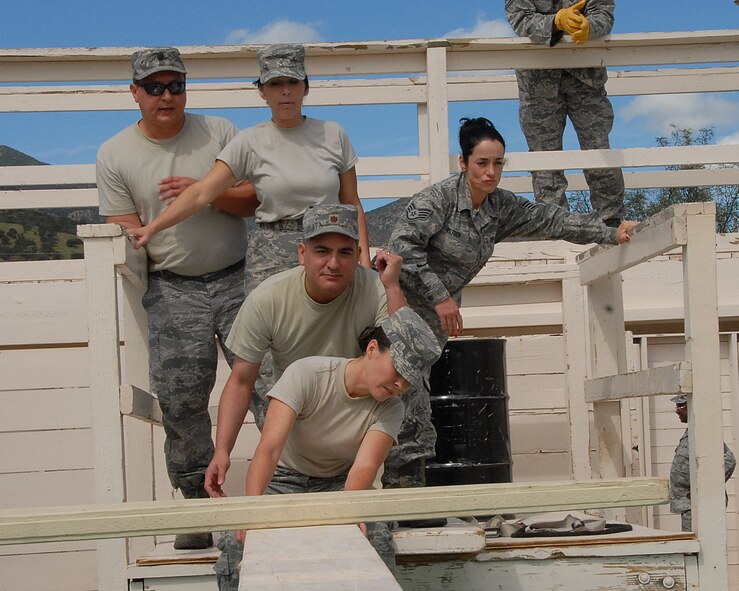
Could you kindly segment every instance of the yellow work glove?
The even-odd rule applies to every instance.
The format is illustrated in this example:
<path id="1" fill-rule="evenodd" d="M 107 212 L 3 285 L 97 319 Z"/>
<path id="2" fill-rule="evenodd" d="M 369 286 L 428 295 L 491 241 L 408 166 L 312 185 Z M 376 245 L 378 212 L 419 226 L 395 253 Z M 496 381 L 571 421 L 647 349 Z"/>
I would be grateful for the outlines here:
<path id="1" fill-rule="evenodd" d="M 585 6 L 587 0 L 580 0 L 579 2 L 569 7 L 561 9 L 555 14 L 555 26 L 559 29 L 571 35 L 580 29 L 581 23 L 584 18 L 579 11 Z"/>
<path id="2" fill-rule="evenodd" d="M 575 43 L 579 45 L 584 44 L 588 40 L 590 33 L 590 26 L 587 18 L 583 16 L 582 19 L 580 28 L 571 34 L 571 36 Z"/>

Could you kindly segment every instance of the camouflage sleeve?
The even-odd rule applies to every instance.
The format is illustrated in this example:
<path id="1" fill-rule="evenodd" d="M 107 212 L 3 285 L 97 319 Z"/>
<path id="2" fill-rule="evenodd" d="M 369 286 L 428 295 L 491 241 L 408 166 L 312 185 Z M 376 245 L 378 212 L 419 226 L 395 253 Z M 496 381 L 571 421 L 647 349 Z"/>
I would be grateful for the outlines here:
<path id="1" fill-rule="evenodd" d="M 403 264 L 401 272 L 401 281 L 403 288 L 412 290 L 416 296 L 423 297 L 433 303 L 437 303 L 447 299 L 450 295 L 440 278 L 430 267 L 428 261 L 428 252 L 429 244 L 433 236 L 442 229 L 446 215 L 444 208 L 447 199 L 437 183 L 415 195 L 396 224 L 389 241 L 389 248 L 403 258 Z"/>
<path id="2" fill-rule="evenodd" d="M 597 243 L 602 244 L 616 244 L 616 228 L 607 227 L 595 214 L 573 214 L 564 209 L 552 204 L 537 203 L 503 190 L 498 190 L 497 201 L 501 207 L 499 231 L 496 240 L 499 241 L 511 236 L 522 237 L 532 237 L 550 239 L 560 239 L 579 244 Z"/>
<path id="3" fill-rule="evenodd" d="M 590 39 L 595 39 L 610 34 L 614 23 L 614 0 L 589 0 L 583 13 L 590 25 Z"/>
<path id="4" fill-rule="evenodd" d="M 736 460 L 734 455 L 728 446 L 724 443 L 724 461 L 725 481 L 729 480 L 733 474 L 736 466 Z"/>
<path id="5" fill-rule="evenodd" d="M 533 0 L 505 0 L 505 6 L 507 19 L 516 34 L 522 37 L 529 37 L 532 42 L 539 44 L 553 46 L 563 38 L 563 32 L 558 30 L 554 24 L 555 12 L 545 13 L 538 10 Z"/>

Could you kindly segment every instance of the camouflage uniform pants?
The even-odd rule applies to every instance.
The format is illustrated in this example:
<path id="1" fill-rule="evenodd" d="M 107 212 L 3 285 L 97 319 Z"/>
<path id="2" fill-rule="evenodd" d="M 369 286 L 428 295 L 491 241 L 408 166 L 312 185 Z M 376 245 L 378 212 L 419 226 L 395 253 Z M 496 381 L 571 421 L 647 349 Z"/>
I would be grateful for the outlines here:
<path id="1" fill-rule="evenodd" d="M 290 469 L 278 466 L 271 481 L 265 490 L 265 494 L 291 494 L 311 492 L 326 492 L 343 490 L 347 474 L 329 478 L 318 478 L 310 477 Z M 217 577 L 218 591 L 238 591 L 239 577 L 239 567 L 243 554 L 244 547 L 233 536 L 231 532 L 226 532 L 218 542 L 218 547 L 222 552 L 214 567 Z M 386 522 L 367 523 L 369 542 L 376 550 L 385 563 L 392 568 L 395 564 L 395 547 L 389 526 Z"/>
<path id="2" fill-rule="evenodd" d="M 270 223 L 257 223 L 250 234 L 247 251 L 244 289 L 246 297 L 264 280 L 279 272 L 290 269 L 299 264 L 297 243 L 303 240 L 302 219 L 297 220 L 287 220 Z M 271 355 L 268 353 L 263 360 L 255 386 L 250 407 L 260 432 L 263 426 L 267 405 L 267 394 L 274 384 Z"/>
<path id="3" fill-rule="evenodd" d="M 519 88 L 520 104 L 519 115 L 521 128 L 526 138 L 530 151 L 563 150 L 563 137 L 567 116 L 572 123 L 582 150 L 601 149 L 609 148 L 609 134 L 613 125 L 614 116 L 613 109 L 603 84 L 588 85 L 564 70 L 536 70 L 536 77 L 530 71 L 516 71 Z M 583 170 L 589 188 L 592 209 L 598 213 L 603 220 L 614 218 L 623 219 L 625 214 L 623 176 L 619 168 Z M 566 196 L 567 182 L 563 171 L 531 171 L 536 202 L 553 203 L 565 209 L 569 208 Z"/>
<path id="4" fill-rule="evenodd" d="M 215 383 L 217 362 L 217 339 L 230 365 L 234 357 L 223 344 L 243 300 L 243 261 L 223 270 L 196 277 L 181 276 L 167 271 L 149 273 L 148 289 L 142 301 L 148 315 L 149 333 L 149 362 L 150 386 L 152 393 L 158 397 L 163 417 L 166 465 L 172 486 L 181 490 L 186 498 L 201 496 L 205 471 L 211 459 L 214 447 L 211 437 L 211 422 L 208 410 L 210 393 Z"/>

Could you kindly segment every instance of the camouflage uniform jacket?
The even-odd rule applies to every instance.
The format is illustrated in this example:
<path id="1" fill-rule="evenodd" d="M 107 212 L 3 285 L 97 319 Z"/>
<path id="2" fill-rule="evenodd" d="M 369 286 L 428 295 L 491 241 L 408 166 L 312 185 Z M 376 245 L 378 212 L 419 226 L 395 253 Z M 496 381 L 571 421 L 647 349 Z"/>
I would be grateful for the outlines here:
<path id="1" fill-rule="evenodd" d="M 467 180 L 463 172 L 428 187 L 414 196 L 392 232 L 388 247 L 404 258 L 400 281 L 409 304 L 428 321 L 436 317 L 433 306 L 449 297 L 458 297 L 461 291 L 486 264 L 493 251 L 495 243 L 510 237 L 532 237 L 550 239 L 563 239 L 577 243 L 616 243 L 616 229 L 608 227 L 593 215 L 576 215 L 551 204 L 538 204 L 505 190 L 497 189 L 487 197 L 478 210 L 474 210 Z M 432 328 L 438 334 L 438 321 Z"/>
<path id="2" fill-rule="evenodd" d="M 578 0 L 506 0 L 505 5 L 507 18 L 517 36 L 528 37 L 533 43 L 552 46 L 560 42 L 564 35 L 554 24 L 555 14 L 561 9 L 575 4 Z M 590 39 L 600 38 L 610 33 L 614 23 L 614 0 L 589 0 L 583 12 L 590 25 Z M 606 68 L 571 68 L 566 71 L 584 83 L 594 87 L 603 86 L 607 79 Z M 533 69 L 529 70 L 518 70 L 516 75 L 536 79 L 546 75 L 547 70 Z"/>
<path id="3" fill-rule="evenodd" d="M 691 510 L 690 489 L 690 478 L 689 445 L 688 430 L 686 429 L 676 448 L 670 472 L 670 510 L 674 513 L 683 513 Z M 736 466 L 736 460 L 733 454 L 726 444 L 724 444 L 724 463 L 725 481 L 729 480 L 733 473 Z"/>

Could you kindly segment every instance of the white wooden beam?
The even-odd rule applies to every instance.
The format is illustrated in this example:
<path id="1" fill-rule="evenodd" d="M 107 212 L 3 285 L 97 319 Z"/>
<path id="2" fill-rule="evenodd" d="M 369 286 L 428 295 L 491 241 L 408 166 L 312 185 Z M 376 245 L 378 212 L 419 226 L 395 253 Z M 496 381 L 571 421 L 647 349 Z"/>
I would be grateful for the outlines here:
<path id="1" fill-rule="evenodd" d="M 145 391 L 129 384 L 122 384 L 119 392 L 120 400 L 120 410 L 121 414 L 133 417 L 155 425 L 162 425 L 162 415 L 157 398 Z"/>
<path id="2" fill-rule="evenodd" d="M 692 392 L 692 379 L 691 364 L 687 361 L 674 364 L 639 371 L 587 380 L 585 386 L 585 393 L 586 401 L 591 403 L 595 402 L 658 395 L 673 395 Z"/>
<path id="3" fill-rule="evenodd" d="M 464 516 L 495 513 L 541 512 L 576 508 L 581 509 L 665 503 L 668 499 L 667 480 L 654 478 L 629 478 L 607 481 L 574 482 L 570 481 L 521 484 L 511 483 L 315 493 L 215 499 L 196 499 L 47 508 L 0 510 L 0 544 L 104 538 L 240 528 L 253 529 L 349 524 L 365 521 L 381 521 L 430 517 Z"/>
<path id="4" fill-rule="evenodd" d="M 685 228 L 685 214 L 702 212 L 704 203 L 691 203 L 673 206 L 665 209 L 636 227 L 631 242 L 617 246 L 597 246 L 577 256 L 580 267 L 581 284 L 587 285 L 625 270 L 685 243 L 687 239 Z"/>

